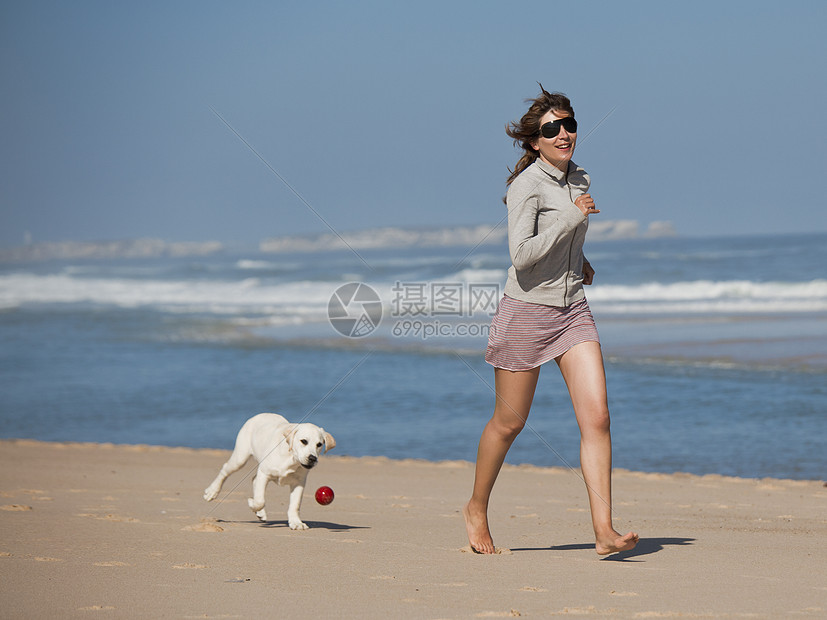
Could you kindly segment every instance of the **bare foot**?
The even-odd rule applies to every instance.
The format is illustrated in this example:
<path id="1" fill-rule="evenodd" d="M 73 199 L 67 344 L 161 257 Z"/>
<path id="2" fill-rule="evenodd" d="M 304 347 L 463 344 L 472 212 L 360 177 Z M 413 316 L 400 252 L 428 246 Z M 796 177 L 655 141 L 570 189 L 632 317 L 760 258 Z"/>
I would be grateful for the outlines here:
<path id="1" fill-rule="evenodd" d="M 491 554 L 495 553 L 495 547 L 489 531 L 487 520 L 487 515 L 483 512 L 479 512 L 471 509 L 470 502 L 463 507 L 463 513 L 468 537 L 471 548 L 474 552 L 482 554 Z"/>
<path id="2" fill-rule="evenodd" d="M 622 536 L 613 529 L 609 536 L 598 538 L 595 546 L 596 552 L 600 555 L 605 555 L 622 551 L 627 551 L 633 549 L 637 544 L 639 540 L 639 535 L 635 533 L 630 532 Z"/>

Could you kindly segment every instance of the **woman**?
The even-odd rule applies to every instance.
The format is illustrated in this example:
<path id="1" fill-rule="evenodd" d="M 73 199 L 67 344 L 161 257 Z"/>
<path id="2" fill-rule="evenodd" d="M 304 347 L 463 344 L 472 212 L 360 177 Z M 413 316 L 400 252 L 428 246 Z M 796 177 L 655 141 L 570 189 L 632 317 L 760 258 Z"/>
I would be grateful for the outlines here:
<path id="1" fill-rule="evenodd" d="M 496 550 L 488 527 L 487 512 L 490 494 L 509 448 L 526 423 L 542 363 L 556 360 L 570 393 L 581 436 L 580 453 L 581 468 L 587 489 L 598 554 L 603 555 L 634 548 L 639 538 L 633 531 L 623 536 L 613 528 L 611 502 L 611 441 L 605 375 L 597 331 L 582 286 L 592 282 L 594 271 L 581 253 L 589 217 L 600 212 L 588 192 L 589 176 L 571 160 L 577 137 L 577 125 L 569 98 L 559 93 L 549 93 L 540 85 L 542 91 L 519 122 L 506 127 L 507 134 L 525 150 L 507 182 L 508 233 L 511 262 L 503 297 L 491 325 L 486 360 L 495 367 L 496 402 L 493 415 L 483 431 L 478 448 L 473 495 L 463 510 L 471 549 L 479 553 L 492 554 Z"/>

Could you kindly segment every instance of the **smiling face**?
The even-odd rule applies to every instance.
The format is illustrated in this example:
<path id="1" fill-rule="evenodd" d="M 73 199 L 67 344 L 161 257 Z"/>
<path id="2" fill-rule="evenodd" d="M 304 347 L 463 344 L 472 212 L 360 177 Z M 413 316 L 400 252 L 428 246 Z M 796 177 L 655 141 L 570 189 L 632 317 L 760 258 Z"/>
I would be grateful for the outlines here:
<path id="1" fill-rule="evenodd" d="M 539 158 L 563 171 L 567 171 L 568 164 L 574 151 L 577 136 L 576 132 L 569 133 L 564 127 L 560 127 L 559 134 L 552 138 L 546 138 L 541 135 L 530 144 L 538 153 Z M 540 125 L 571 116 L 568 112 L 560 110 L 550 110 L 541 117 Z"/>

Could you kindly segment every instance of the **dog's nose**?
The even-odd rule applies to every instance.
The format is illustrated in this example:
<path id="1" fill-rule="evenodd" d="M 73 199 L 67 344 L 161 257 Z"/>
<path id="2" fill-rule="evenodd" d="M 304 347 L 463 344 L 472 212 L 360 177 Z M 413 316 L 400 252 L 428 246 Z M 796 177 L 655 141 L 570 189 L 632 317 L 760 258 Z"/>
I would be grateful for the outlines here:
<path id="1" fill-rule="evenodd" d="M 311 463 L 316 463 L 318 459 L 319 458 L 315 455 L 312 455 L 312 454 L 308 456 L 308 461 Z"/>

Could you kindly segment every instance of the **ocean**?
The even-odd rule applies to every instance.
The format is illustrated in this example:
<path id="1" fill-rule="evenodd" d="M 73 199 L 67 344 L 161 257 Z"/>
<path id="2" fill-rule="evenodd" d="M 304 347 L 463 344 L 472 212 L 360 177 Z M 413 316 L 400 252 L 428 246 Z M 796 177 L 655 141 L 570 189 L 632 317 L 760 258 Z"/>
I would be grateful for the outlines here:
<path id="1" fill-rule="evenodd" d="M 483 359 L 489 321 L 502 290 L 509 261 L 505 244 L 492 245 L 269 254 L 257 251 L 227 251 L 207 256 L 104 260 L 81 259 L 0 263 L 0 437 L 232 449 L 236 432 L 248 417 L 267 410 L 322 426 L 337 439 L 335 454 L 474 461 L 479 435 L 493 408 L 493 370 Z M 639 239 L 587 243 L 586 254 L 598 273 L 587 291 L 605 353 L 616 467 L 640 471 L 802 479 L 827 479 L 827 234 L 781 236 Z M 543 368 L 529 423 L 510 451 L 508 463 L 578 467 L 579 434 L 565 386 L 553 363 Z"/>

